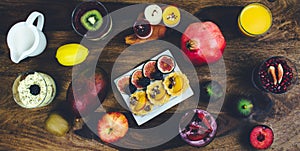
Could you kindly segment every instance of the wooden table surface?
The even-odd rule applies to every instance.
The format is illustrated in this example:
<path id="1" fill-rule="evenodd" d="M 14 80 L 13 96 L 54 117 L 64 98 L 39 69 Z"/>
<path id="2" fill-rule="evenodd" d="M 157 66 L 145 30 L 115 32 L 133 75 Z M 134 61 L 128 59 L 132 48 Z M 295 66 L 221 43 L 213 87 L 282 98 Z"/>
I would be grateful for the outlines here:
<path id="1" fill-rule="evenodd" d="M 65 67 L 60 65 L 55 58 L 57 48 L 62 45 L 73 42 L 79 43 L 83 39 L 73 31 L 70 20 L 72 11 L 80 0 L 53 0 L 49 1 L 43 0 L 1 0 L 0 5 L 0 101 L 0 150 L 113 150 L 124 149 L 101 142 L 97 139 L 87 139 L 74 134 L 72 130 L 65 136 L 59 137 L 49 134 L 44 128 L 44 122 L 48 115 L 55 105 L 66 100 L 66 91 L 72 78 L 72 67 Z M 146 0 L 150 3 L 157 3 L 174 4 L 202 20 L 211 20 L 218 24 L 226 38 L 227 44 L 223 57 L 226 69 L 226 79 L 222 79 L 220 83 L 226 83 L 226 91 L 225 104 L 229 101 L 231 95 L 256 92 L 253 87 L 250 80 L 250 74 L 255 64 L 271 56 L 279 55 L 285 56 L 295 63 L 299 70 L 300 68 L 300 0 L 224 0 L 220 1 L 210 0 L 188 1 L 181 0 L 176 2 L 170 1 Z M 285 94 L 279 95 L 264 94 L 274 103 L 270 112 L 261 121 L 252 121 L 252 123 L 269 125 L 274 130 L 275 140 L 269 150 L 300 150 L 300 86 L 298 81 L 291 91 Z M 10 59 L 8 47 L 6 41 L 6 36 L 10 27 L 17 22 L 25 20 L 30 13 L 35 10 L 42 12 L 45 16 L 45 25 L 43 30 L 48 40 L 47 48 L 41 55 L 23 60 L 18 64 L 13 63 Z M 11 87 L 18 74 L 30 70 L 36 70 L 48 73 L 55 79 L 58 90 L 54 101 L 48 106 L 36 109 L 24 109 L 17 105 L 13 99 Z M 217 120 L 219 125 L 217 136 L 212 143 L 200 149 L 207 150 L 252 150 L 244 141 L 246 136 L 243 135 L 250 122 L 232 117 L 224 105 Z M 273 15 L 273 24 L 269 32 L 263 36 L 256 38 L 249 38 L 240 34 L 236 27 L 236 19 L 241 8 L 252 2 L 261 2 L 269 7 Z M 130 29 L 124 29 L 124 31 L 115 36 L 106 46 L 99 58 L 97 66 L 101 67 L 111 74 L 114 63 L 118 56 L 129 46 L 124 43 L 124 37 L 128 34 L 134 32 Z M 111 89 L 103 104 L 104 109 L 115 111 L 121 111 L 127 116 L 132 126 L 136 127 L 132 117 L 116 100 Z M 178 136 L 168 142 L 150 150 L 197 150 L 197 148 L 187 145 Z M 110 12 L 123 8 L 132 4 L 145 3 L 145 0 L 101 0 Z M 173 107 L 160 116 L 140 127 L 142 128 L 150 127 L 169 117 L 177 108 Z M 210 70 L 206 65 L 195 68 L 200 82 L 211 78 Z M 179 46 L 180 35 L 165 37 L 165 40 L 173 42 L 175 46 Z M 138 62 L 123 61 L 129 64 L 127 69 L 131 68 Z M 158 50 L 160 46 L 153 45 L 149 50 Z M 199 108 L 205 108 L 206 103 L 199 103 Z M 144 55 L 153 55 L 147 51 Z M 225 76 L 216 74 L 216 78 Z M 135 50 L 139 53 L 144 50 Z M 141 137 L 146 141 L 152 141 Z"/>

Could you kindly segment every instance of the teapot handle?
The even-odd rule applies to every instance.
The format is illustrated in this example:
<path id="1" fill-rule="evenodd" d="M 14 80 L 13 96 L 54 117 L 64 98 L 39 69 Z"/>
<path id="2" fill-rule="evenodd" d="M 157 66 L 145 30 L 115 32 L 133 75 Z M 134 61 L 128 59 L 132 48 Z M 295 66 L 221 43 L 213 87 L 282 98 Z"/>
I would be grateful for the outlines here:
<path id="1" fill-rule="evenodd" d="M 33 24 L 36 19 L 38 19 L 37 22 L 37 28 L 41 31 L 42 31 L 44 24 L 44 15 L 42 13 L 35 11 L 31 13 L 27 19 L 26 22 L 28 24 L 34 25 Z"/>

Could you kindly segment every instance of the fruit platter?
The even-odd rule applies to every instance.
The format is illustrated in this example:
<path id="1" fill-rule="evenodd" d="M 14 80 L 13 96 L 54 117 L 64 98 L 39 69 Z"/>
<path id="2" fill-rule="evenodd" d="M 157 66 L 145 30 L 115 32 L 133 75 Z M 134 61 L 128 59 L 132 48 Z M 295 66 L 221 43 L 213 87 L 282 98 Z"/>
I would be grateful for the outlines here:
<path id="1" fill-rule="evenodd" d="M 103 0 L 71 0 L 67 2 L 59 0 L 46 1 L 38 0 L 25 0 L 21 2 L 7 1 L 0 1 L 1 22 L 0 27 L 0 82 L 0 150 L 156 150 L 293 150 L 300 150 L 299 141 L 300 128 L 299 121 L 300 100 L 299 95 L 300 22 L 299 18 L 300 6 L 299 0 L 260 0 L 253 2 L 245 0 L 226 0 L 218 2 L 211 0 L 178 2 L 167 0 L 162 2 L 158 1 L 127 0 L 123 1 Z"/>

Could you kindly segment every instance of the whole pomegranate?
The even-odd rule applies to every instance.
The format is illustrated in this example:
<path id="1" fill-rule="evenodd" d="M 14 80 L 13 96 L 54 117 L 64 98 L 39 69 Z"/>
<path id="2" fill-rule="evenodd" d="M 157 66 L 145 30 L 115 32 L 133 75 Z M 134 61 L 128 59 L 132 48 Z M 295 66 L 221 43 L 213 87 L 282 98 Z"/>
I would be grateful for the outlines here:
<path id="1" fill-rule="evenodd" d="M 190 24 L 185 31 L 182 36 L 181 41 L 181 47 L 182 51 L 186 54 L 194 65 L 199 65 L 211 63 L 218 61 L 221 58 L 225 48 L 226 44 L 225 38 L 224 37 L 218 26 L 215 23 L 208 21 L 206 22 L 198 22 Z"/>

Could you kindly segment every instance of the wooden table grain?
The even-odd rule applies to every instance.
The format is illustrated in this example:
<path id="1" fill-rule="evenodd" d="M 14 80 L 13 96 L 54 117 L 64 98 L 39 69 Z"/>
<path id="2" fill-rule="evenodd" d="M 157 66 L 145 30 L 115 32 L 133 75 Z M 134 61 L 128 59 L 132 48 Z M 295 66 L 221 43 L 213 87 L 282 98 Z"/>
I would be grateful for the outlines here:
<path id="1" fill-rule="evenodd" d="M 72 67 L 62 67 L 55 58 L 55 54 L 58 47 L 64 44 L 75 42 L 79 44 L 82 38 L 73 31 L 70 20 L 72 11 L 77 4 L 82 1 L 76 0 L 54 0 L 50 1 L 42 0 L 1 0 L 0 5 L 0 114 L 0 150 L 115 150 L 124 149 L 103 143 L 97 139 L 88 139 L 75 135 L 72 130 L 65 136 L 59 137 L 49 134 L 44 128 L 44 122 L 48 115 L 55 105 L 66 100 L 66 92 L 72 77 Z M 163 1 L 153 0 L 101 0 L 111 12 L 133 4 L 146 3 L 156 3 L 173 4 L 202 20 L 211 20 L 219 25 L 226 39 L 227 43 L 223 58 L 225 63 L 226 79 L 221 82 L 226 83 L 226 91 L 225 104 L 229 99 L 231 94 L 245 94 L 253 92 L 250 77 L 251 71 L 255 64 L 271 56 L 280 55 L 289 58 L 300 70 L 300 0 L 224 0 L 220 1 L 210 0 L 195 0 L 187 1 L 183 0 L 175 1 L 167 0 Z M 269 114 L 261 121 L 255 123 L 269 125 L 274 130 L 275 140 L 269 150 L 300 150 L 300 84 L 299 80 L 287 94 L 275 95 L 266 94 L 274 104 Z M 9 29 L 15 23 L 26 19 L 29 13 L 36 10 L 43 13 L 46 19 L 43 31 L 47 37 L 48 43 L 46 50 L 39 56 L 26 59 L 16 65 L 10 60 L 9 51 L 6 41 L 6 36 Z M 29 70 L 36 70 L 48 73 L 55 79 L 58 89 L 56 98 L 50 105 L 36 109 L 23 109 L 13 101 L 11 86 L 18 74 Z M 224 105 L 221 114 L 217 120 L 220 125 L 217 136 L 213 142 L 201 149 L 206 150 L 252 150 L 245 142 L 244 130 L 247 125 L 245 121 L 237 119 L 226 113 L 228 109 Z M 260 2 L 268 6 L 272 12 L 273 18 L 273 25 L 266 35 L 256 38 L 244 37 L 237 29 L 236 21 L 239 11 L 246 5 L 253 2 Z M 133 31 L 129 29 L 123 29 L 127 32 L 122 32 L 112 39 L 106 46 L 99 59 L 97 65 L 103 68 L 110 74 L 115 60 L 128 46 L 124 42 L 124 37 Z M 162 145 L 148 150 L 196 150 L 200 149 L 187 145 L 178 136 Z M 128 111 L 118 104 L 111 89 L 102 105 L 109 110 L 120 111 L 128 115 Z M 205 66 L 195 67 L 199 81 L 211 79 L 209 68 Z M 162 121 L 176 110 L 175 106 L 154 120 Z M 176 43 L 180 41 L 179 35 L 166 39 Z M 205 104 L 200 103 L 198 108 L 205 108 Z M 130 122 L 134 123 L 132 116 L 128 116 Z M 136 64 L 128 61 L 126 62 L 131 65 Z M 180 46 L 179 42 L 175 45 Z"/>

